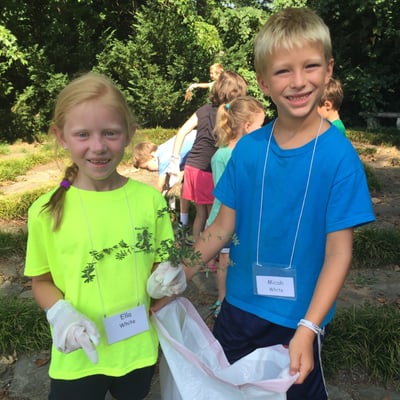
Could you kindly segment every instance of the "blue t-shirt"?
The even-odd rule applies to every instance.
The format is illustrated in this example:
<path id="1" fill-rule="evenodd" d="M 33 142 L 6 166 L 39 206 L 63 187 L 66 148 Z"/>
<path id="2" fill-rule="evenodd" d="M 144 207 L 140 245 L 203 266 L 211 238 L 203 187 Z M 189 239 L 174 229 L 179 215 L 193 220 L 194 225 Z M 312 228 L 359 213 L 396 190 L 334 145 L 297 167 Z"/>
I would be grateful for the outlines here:
<path id="1" fill-rule="evenodd" d="M 264 169 L 268 139 L 271 134 L 272 122 L 262 128 L 242 138 L 235 147 L 230 160 L 213 194 L 225 205 L 236 211 L 235 232 L 239 243 L 231 246 L 230 256 L 234 265 L 228 269 L 226 299 L 232 305 L 277 324 L 295 329 L 299 320 L 304 317 L 310 303 L 323 264 L 327 234 L 374 221 L 374 214 L 363 166 L 351 143 L 335 128 L 330 128 L 318 137 L 310 180 L 293 256 L 292 267 L 296 269 L 297 291 L 296 300 L 267 297 L 254 294 L 252 266 L 257 256 L 257 242 L 259 238 L 258 262 L 289 266 L 295 239 L 295 235 L 304 197 L 315 140 L 295 149 L 281 149 L 272 136 L 264 177 Z M 321 325 L 324 326 L 333 318 L 334 305 Z M 263 203 L 260 214 L 261 199 Z"/>
<path id="2" fill-rule="evenodd" d="M 158 174 L 161 175 L 165 173 L 168 166 L 170 162 L 173 150 L 175 140 L 175 136 L 158 146 L 157 153 L 158 160 L 159 164 Z M 180 166 L 181 170 L 183 170 L 184 165 L 195 140 L 197 134 L 197 130 L 193 130 L 187 134 L 183 143 L 180 154 L 181 159 Z"/>

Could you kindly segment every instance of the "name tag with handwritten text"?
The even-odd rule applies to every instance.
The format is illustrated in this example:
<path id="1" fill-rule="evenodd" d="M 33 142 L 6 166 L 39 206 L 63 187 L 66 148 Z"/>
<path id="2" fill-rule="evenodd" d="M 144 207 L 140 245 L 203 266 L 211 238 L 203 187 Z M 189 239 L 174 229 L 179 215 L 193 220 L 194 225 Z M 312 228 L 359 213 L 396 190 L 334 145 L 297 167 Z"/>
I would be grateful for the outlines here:
<path id="1" fill-rule="evenodd" d="M 278 266 L 265 263 L 253 263 L 252 270 L 253 268 L 253 278 L 254 292 L 256 295 L 273 297 L 291 300 L 296 300 L 296 268 L 289 268 L 285 266 Z"/>
<path id="2" fill-rule="evenodd" d="M 148 316 L 144 305 L 140 305 L 140 306 L 132 308 L 119 314 L 104 318 L 104 323 L 109 345 L 119 341 L 136 335 L 145 331 L 149 330 L 149 325 Z"/>

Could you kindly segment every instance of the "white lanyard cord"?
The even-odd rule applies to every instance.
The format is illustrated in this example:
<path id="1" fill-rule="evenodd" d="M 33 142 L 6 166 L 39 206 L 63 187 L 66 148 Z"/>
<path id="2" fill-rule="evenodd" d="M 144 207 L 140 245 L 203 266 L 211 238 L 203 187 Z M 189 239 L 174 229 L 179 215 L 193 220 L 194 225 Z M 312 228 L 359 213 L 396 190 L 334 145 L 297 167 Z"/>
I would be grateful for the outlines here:
<path id="1" fill-rule="evenodd" d="M 322 127 L 323 119 L 324 118 L 320 117 L 320 122 L 319 127 L 317 133 L 315 137 L 313 149 L 310 162 L 307 180 L 305 190 L 298 220 L 289 263 L 289 268 L 293 267 L 292 266 L 297 240 L 304 209 L 309 187 L 316 148 L 319 135 Z M 257 244 L 256 255 L 256 265 L 260 265 L 259 262 L 259 254 L 261 231 L 261 224 L 263 208 L 264 193 L 264 189 L 266 172 L 267 162 L 270 149 L 271 138 L 272 138 L 275 126 L 277 120 L 275 120 L 273 125 L 271 131 L 267 146 L 263 173 L 261 193 L 260 202 L 261 200 L 260 211 L 258 230 Z"/>
<path id="2" fill-rule="evenodd" d="M 136 257 L 134 230 L 133 219 L 131 210 L 127 195 L 125 186 L 123 187 L 124 191 L 125 199 L 127 204 L 129 216 L 132 232 L 134 260 L 135 260 L 134 264 L 136 279 L 136 302 L 139 306 L 139 299 L 138 276 L 138 267 Z M 91 252 L 94 253 L 93 237 L 92 236 L 89 222 L 85 206 L 82 198 L 79 189 L 77 189 L 80 202 L 86 224 Z M 100 302 L 104 318 L 107 317 L 101 290 L 99 277 L 98 276 L 98 270 L 95 264 L 94 269 Z"/>

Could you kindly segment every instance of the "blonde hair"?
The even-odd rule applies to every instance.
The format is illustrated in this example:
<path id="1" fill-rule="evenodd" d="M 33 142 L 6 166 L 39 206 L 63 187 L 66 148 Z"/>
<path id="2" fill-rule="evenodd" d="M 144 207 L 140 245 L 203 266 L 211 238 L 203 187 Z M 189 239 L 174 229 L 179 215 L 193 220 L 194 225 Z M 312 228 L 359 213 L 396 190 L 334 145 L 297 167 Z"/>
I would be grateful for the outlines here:
<path id="1" fill-rule="evenodd" d="M 218 105 L 232 101 L 235 97 L 244 96 L 247 94 L 247 83 L 243 77 L 237 73 L 232 71 L 223 71 L 219 77 L 215 82 L 212 88 L 209 100 L 215 105 Z"/>
<path id="2" fill-rule="evenodd" d="M 156 151 L 157 151 L 158 147 L 155 143 L 147 141 L 143 142 L 141 142 L 135 145 L 133 151 L 133 166 L 136 168 L 140 168 L 140 166 L 144 163 L 148 161 L 152 158 L 152 153 Z"/>
<path id="3" fill-rule="evenodd" d="M 243 134 L 240 130 L 242 125 L 247 122 L 253 123 L 256 113 L 264 112 L 264 108 L 261 102 L 251 96 L 242 96 L 233 100 L 229 103 L 220 105 L 217 113 L 216 120 L 215 131 L 217 138 L 216 144 L 219 147 L 227 146 L 231 141 L 237 138 L 238 134 Z"/>
<path id="4" fill-rule="evenodd" d="M 118 112 L 126 129 L 127 135 L 132 136 L 136 128 L 135 119 L 122 93 L 115 85 L 112 81 L 103 75 L 93 72 L 89 72 L 73 80 L 65 87 L 61 91 L 57 97 L 52 121 L 49 128 L 49 133 L 54 133 L 56 128 L 62 133 L 66 120 L 66 116 L 71 109 L 78 105 L 91 100 L 99 100 L 102 104 L 110 107 Z M 48 212 L 54 219 L 53 231 L 57 230 L 61 224 L 65 194 L 76 177 L 78 172 L 78 166 L 73 164 L 66 168 L 62 182 L 52 195 L 50 199 L 43 207 L 42 211 Z"/>
<path id="5" fill-rule="evenodd" d="M 222 64 L 220 63 L 215 63 L 210 66 L 210 71 L 212 70 L 217 74 L 218 78 L 219 76 L 224 70 L 224 68 Z"/>
<path id="6" fill-rule="evenodd" d="M 332 57 L 332 47 L 329 29 L 322 19 L 316 13 L 310 9 L 305 7 L 301 8 L 292 8 L 288 7 L 272 15 L 261 29 L 256 36 L 254 46 L 254 53 L 255 57 L 254 62 L 257 75 L 262 76 L 266 71 L 268 56 L 272 54 L 275 49 L 282 48 L 286 50 L 290 50 L 294 48 L 300 48 L 305 43 L 318 43 L 322 44 L 326 61 L 329 61 Z"/>
<path id="7" fill-rule="evenodd" d="M 341 107 L 343 100 L 344 95 L 342 86 L 341 81 L 337 79 L 331 78 L 326 86 L 320 102 L 320 107 L 324 106 L 325 101 L 329 101 L 332 103 L 332 107 L 335 111 L 339 111 Z"/>

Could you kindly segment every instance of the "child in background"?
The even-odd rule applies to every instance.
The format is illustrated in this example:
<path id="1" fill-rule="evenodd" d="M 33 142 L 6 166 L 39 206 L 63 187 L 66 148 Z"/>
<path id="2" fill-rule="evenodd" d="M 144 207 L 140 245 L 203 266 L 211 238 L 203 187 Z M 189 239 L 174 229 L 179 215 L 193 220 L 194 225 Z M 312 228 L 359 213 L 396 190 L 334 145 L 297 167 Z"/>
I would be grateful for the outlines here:
<path id="1" fill-rule="evenodd" d="M 321 346 L 325 333 L 325 328 L 334 316 L 336 299 L 346 278 L 351 264 L 353 233 L 355 227 L 374 221 L 374 216 L 364 169 L 357 153 L 349 141 L 318 114 L 318 106 L 325 87 L 332 75 L 333 63 L 330 34 L 327 25 L 309 8 L 286 8 L 272 15 L 257 35 L 255 41 L 255 68 L 260 89 L 271 98 L 277 108 L 278 118 L 250 135 L 245 135 L 237 144 L 214 192 L 215 197 L 222 203 L 217 217 L 196 242 L 194 249 L 202 254 L 198 267 L 185 269 L 188 280 L 224 246 L 234 234 L 236 244 L 230 247 L 230 258 L 233 266 L 227 269 L 226 296 L 214 326 L 214 335 L 222 346 L 228 359 L 232 363 L 258 348 L 280 344 L 289 346 L 290 373 L 299 377 L 287 393 L 287 400 L 324 400 L 328 398 L 321 363 Z"/>
<path id="2" fill-rule="evenodd" d="M 169 164 L 172 154 L 175 137 L 173 137 L 158 146 L 152 142 L 140 142 L 134 146 L 133 155 L 133 164 L 135 168 L 141 168 L 150 171 L 157 171 L 159 176 L 157 186 L 158 190 L 163 191 L 166 180 L 167 173 L 166 170 Z M 187 157 L 192 147 L 198 131 L 193 130 L 186 136 L 181 149 L 180 156 L 180 170 L 183 170 Z M 189 212 L 190 202 L 180 197 L 180 223 L 184 226 L 188 225 L 189 219 Z M 177 181 L 173 182 L 170 180 L 169 185 L 172 187 Z"/>
<path id="3" fill-rule="evenodd" d="M 219 108 L 217 113 L 215 131 L 217 138 L 216 144 L 219 148 L 211 159 L 211 165 L 214 184 L 216 186 L 231 156 L 232 151 L 239 140 L 242 136 L 259 128 L 263 125 L 265 114 L 263 106 L 258 100 L 250 96 L 243 96 L 235 99 L 230 103 L 222 104 Z M 227 243 L 224 248 L 220 250 L 216 272 L 218 298 L 212 307 L 214 318 L 218 316 L 223 301 L 226 293 L 226 275 L 229 264 L 229 251 L 230 243 Z M 218 199 L 215 198 L 207 222 L 207 226 L 211 224 L 218 213 L 221 203 Z"/>
<path id="4" fill-rule="evenodd" d="M 215 63 L 210 66 L 210 76 L 211 82 L 203 83 L 194 83 L 190 85 L 186 91 L 185 95 L 185 99 L 189 102 L 192 98 L 192 95 L 193 89 L 201 88 L 203 89 L 207 89 L 211 90 L 215 82 L 219 77 L 220 75 L 224 70 L 224 69 L 223 65 L 219 63 Z"/>
<path id="5" fill-rule="evenodd" d="M 116 400 L 141 400 L 148 394 L 158 355 L 158 342 L 156 333 L 148 318 L 150 299 L 146 289 L 146 283 L 154 267 L 161 261 L 159 251 L 162 241 L 173 240 L 173 232 L 165 199 L 154 187 L 126 178 L 116 171 L 135 130 L 134 119 L 122 94 L 110 80 L 100 74 L 88 73 L 70 82 L 59 94 L 49 132 L 55 134 L 57 140 L 70 154 L 72 162 L 58 188 L 42 196 L 30 207 L 28 217 L 28 237 L 25 274 L 32 278 L 32 290 L 37 303 L 44 309 L 52 330 L 53 344 L 49 373 L 51 380 L 49 400 L 103 400 L 108 390 Z"/>
<path id="6" fill-rule="evenodd" d="M 184 171 L 183 192 L 182 197 L 187 200 L 195 202 L 196 214 L 193 222 L 192 233 L 194 239 L 198 238 L 203 230 L 211 208 L 214 199 L 212 192 L 214 186 L 211 169 L 211 159 L 217 149 L 215 144 L 216 140 L 214 132 L 216 114 L 219 106 L 247 93 L 247 83 L 239 74 L 229 71 L 223 71 L 211 89 L 210 102 L 199 108 L 182 126 L 175 137 L 174 147 L 169 165 L 166 172 L 179 177 L 180 169 L 180 154 L 185 137 L 194 129 L 198 129 L 195 141 L 185 163 Z"/>
<path id="7" fill-rule="evenodd" d="M 341 131 L 344 136 L 346 136 L 346 129 L 340 117 L 339 113 L 343 100 L 343 90 L 341 82 L 337 79 L 331 78 L 326 87 L 322 96 L 318 109 L 319 114 L 324 118 L 325 118 L 329 121 Z"/>

